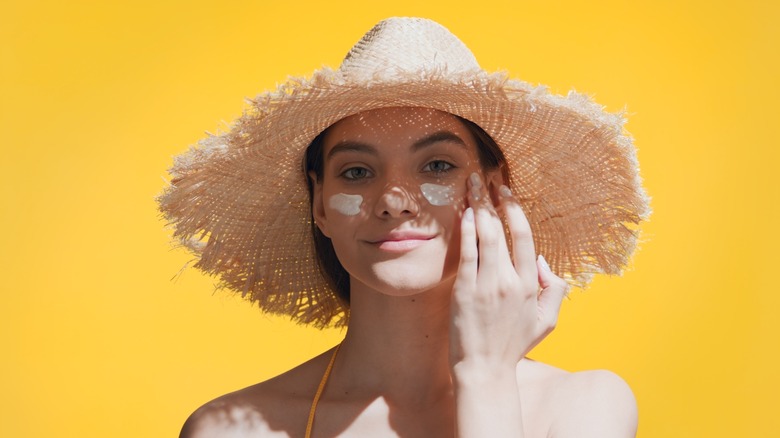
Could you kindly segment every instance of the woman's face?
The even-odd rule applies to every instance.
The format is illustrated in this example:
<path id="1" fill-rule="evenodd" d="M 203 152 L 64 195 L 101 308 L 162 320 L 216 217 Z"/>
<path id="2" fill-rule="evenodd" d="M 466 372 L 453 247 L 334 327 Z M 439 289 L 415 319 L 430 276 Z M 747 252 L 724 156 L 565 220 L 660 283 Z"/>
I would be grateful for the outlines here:
<path id="1" fill-rule="evenodd" d="M 466 206 L 467 179 L 473 171 L 483 175 L 473 137 L 460 120 L 451 114 L 425 108 L 385 108 L 365 112 L 343 119 L 329 129 L 324 139 L 323 155 L 324 164 L 321 182 L 314 185 L 314 217 L 321 231 L 330 238 L 338 258 L 351 277 L 351 285 L 362 284 L 386 294 L 401 296 L 423 292 L 453 279 L 457 269 L 460 242 L 459 235 L 460 218 Z"/>

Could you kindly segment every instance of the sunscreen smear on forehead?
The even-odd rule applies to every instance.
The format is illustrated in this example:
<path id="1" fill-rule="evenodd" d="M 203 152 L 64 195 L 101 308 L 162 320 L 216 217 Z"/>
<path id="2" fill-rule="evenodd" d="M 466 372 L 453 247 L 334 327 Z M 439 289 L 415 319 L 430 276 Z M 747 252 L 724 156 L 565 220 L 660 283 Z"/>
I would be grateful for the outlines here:
<path id="1" fill-rule="evenodd" d="M 329 202 L 329 206 L 333 209 L 346 216 L 354 216 L 360 213 L 360 209 L 363 202 L 363 197 L 360 195 L 354 195 L 339 193 L 330 197 Z"/>
<path id="2" fill-rule="evenodd" d="M 452 204 L 453 202 L 454 189 L 452 187 L 428 183 L 423 183 L 420 187 L 422 193 L 431 205 L 438 206 L 443 206 Z"/>

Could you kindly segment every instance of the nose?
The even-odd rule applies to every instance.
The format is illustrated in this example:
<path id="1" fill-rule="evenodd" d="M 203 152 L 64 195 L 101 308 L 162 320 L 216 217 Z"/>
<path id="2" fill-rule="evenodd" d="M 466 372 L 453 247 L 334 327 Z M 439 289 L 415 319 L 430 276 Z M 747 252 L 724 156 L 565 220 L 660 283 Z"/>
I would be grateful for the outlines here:
<path id="1" fill-rule="evenodd" d="M 404 187 L 394 186 L 387 186 L 380 195 L 378 200 L 375 205 L 374 209 L 377 216 L 381 218 L 400 218 L 405 216 L 412 217 L 416 216 L 419 212 L 419 206 L 418 201 L 413 192 Z"/>

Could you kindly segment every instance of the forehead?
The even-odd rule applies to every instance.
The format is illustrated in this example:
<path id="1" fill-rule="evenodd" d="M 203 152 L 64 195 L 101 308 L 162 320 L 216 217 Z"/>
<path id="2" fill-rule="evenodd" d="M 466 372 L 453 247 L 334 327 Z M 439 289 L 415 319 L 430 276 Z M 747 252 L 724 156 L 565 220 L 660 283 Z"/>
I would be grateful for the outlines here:
<path id="1" fill-rule="evenodd" d="M 386 141 L 392 141 L 397 144 L 407 141 L 415 141 L 427 135 L 443 131 L 455 134 L 468 144 L 474 143 L 470 133 L 459 118 L 449 113 L 427 108 L 405 107 L 394 107 L 371 110 L 359 113 L 341 120 L 330 127 L 325 140 L 326 149 L 339 141 L 350 140 L 373 144 L 379 146 Z"/>

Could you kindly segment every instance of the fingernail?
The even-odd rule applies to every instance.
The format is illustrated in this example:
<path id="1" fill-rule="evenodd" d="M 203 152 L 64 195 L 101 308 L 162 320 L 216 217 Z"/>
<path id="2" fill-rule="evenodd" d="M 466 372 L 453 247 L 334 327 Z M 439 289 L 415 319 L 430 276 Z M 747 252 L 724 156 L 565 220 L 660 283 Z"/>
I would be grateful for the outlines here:
<path id="1" fill-rule="evenodd" d="M 548 263 L 541 253 L 538 257 L 538 259 L 543 269 L 544 269 L 548 272 L 551 272 L 551 269 Z"/>
<path id="2" fill-rule="evenodd" d="M 474 220 L 474 216 L 473 209 L 470 207 L 464 211 L 463 217 L 463 221 L 464 220 L 468 222 L 473 222 Z"/>
<path id="3" fill-rule="evenodd" d="M 474 200 L 479 201 L 480 199 L 481 192 L 479 187 L 475 186 L 472 186 L 471 189 L 471 194 L 474 199 Z"/>
<path id="4" fill-rule="evenodd" d="M 510 189 L 505 185 L 501 185 L 499 189 L 499 194 L 503 197 L 511 197 L 512 195 L 512 193 Z"/>
<path id="5" fill-rule="evenodd" d="M 480 188 L 482 184 L 479 175 L 475 172 L 470 175 L 470 181 L 472 185 L 472 187 L 479 188 Z"/>

